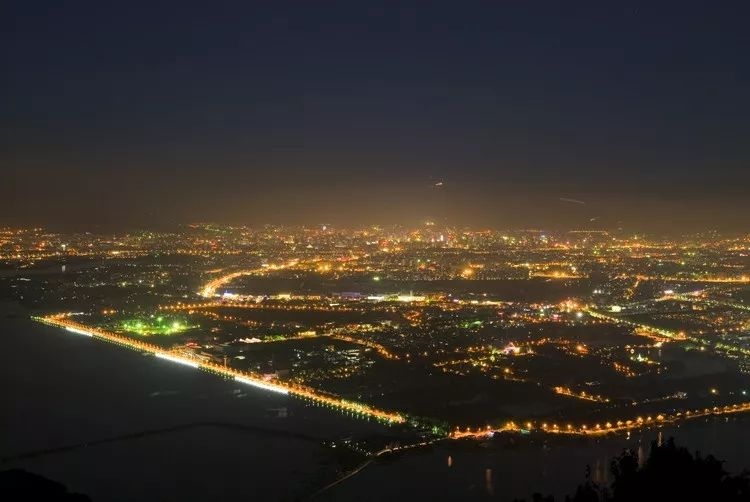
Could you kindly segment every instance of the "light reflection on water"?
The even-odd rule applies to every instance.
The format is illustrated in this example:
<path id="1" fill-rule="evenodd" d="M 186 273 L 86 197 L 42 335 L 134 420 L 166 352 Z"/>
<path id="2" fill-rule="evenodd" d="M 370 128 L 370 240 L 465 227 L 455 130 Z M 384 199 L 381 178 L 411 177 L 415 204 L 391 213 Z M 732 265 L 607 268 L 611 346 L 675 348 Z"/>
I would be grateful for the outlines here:
<path id="1" fill-rule="evenodd" d="M 486 490 L 487 494 L 491 496 L 494 495 L 494 488 L 492 476 L 492 469 L 490 468 L 486 468 L 485 471 L 485 482 Z"/>
<path id="2" fill-rule="evenodd" d="M 262 410 L 289 404 L 280 397 L 257 393 L 252 396 L 253 407 L 230 397 L 224 382 L 205 375 L 166 368 L 135 354 L 77 338 L 62 336 L 52 330 L 32 325 L 24 320 L 6 319 L 2 330 L 5 353 L 2 368 L 6 381 L 18 382 L 8 390 L 11 403 L 42 403 L 44 412 L 27 414 L 19 407 L 16 413 L 3 417 L 9 425 L 15 425 L 14 433 L 0 439 L 0 446 L 7 452 L 23 451 L 85 439 L 112 435 L 114 431 L 126 432 L 173 423 L 194 420 L 216 419 L 265 421 Z M 646 457 L 652 441 L 661 442 L 673 435 L 678 444 L 727 461 L 726 468 L 733 473 L 750 464 L 750 450 L 744 448 L 750 417 L 740 416 L 686 422 L 677 427 L 655 429 L 602 439 L 582 438 L 544 442 L 544 437 L 538 437 L 534 443 L 481 448 L 475 443 L 446 442 L 430 450 L 416 451 L 387 463 L 377 463 L 331 491 L 332 498 L 360 500 L 402 499 L 404 494 L 419 493 L 425 498 L 485 499 L 493 495 L 502 499 L 529 498 L 534 491 L 563 497 L 584 481 L 588 464 L 592 481 L 603 485 L 611 482 L 610 463 L 626 448 L 636 449 L 640 463 Z M 361 424 L 325 412 L 305 409 L 288 419 L 294 429 L 332 434 Z M 110 371 L 114 387 L 91 386 L 91 375 L 99 375 L 103 367 Z M 61 479 L 75 481 L 75 472 L 53 471 Z M 280 463 L 288 463 L 288 450 L 280 448 L 277 455 Z M 47 373 L 61 375 L 67 376 L 53 386 Z M 72 403 L 67 399 L 74 399 L 81 415 L 71 415 Z M 96 493 L 95 487 L 81 483 L 81 491 Z M 242 458 L 222 454 L 231 463 Z M 16 354 L 32 354 L 36 357 L 19 358 Z M 116 380 L 117 375 L 128 375 L 127 379 Z M 130 374 L 135 364 L 139 371 Z M 175 393 L 169 397 L 164 390 Z"/>
<path id="3" fill-rule="evenodd" d="M 576 438 L 548 441 L 541 437 L 529 443 L 482 448 L 472 442 L 462 443 L 445 442 L 430 451 L 416 452 L 387 463 L 375 464 L 339 487 L 329 497 L 336 500 L 362 497 L 366 500 L 377 500 L 395 497 L 400 493 L 419 493 L 421 497 L 437 499 L 460 499 L 469 500 L 531 498 L 532 493 L 553 494 L 559 499 L 574 492 L 577 486 L 585 481 L 587 473 L 594 483 L 605 486 L 612 481 L 611 464 L 625 449 L 635 450 L 640 466 L 645 462 L 653 442 L 660 444 L 671 436 L 681 446 L 726 460 L 725 468 L 731 472 L 738 472 L 750 464 L 750 452 L 742 447 L 750 422 L 750 417 L 739 416 L 728 419 L 711 419 L 685 423 L 675 427 L 645 430 L 607 438 Z"/>

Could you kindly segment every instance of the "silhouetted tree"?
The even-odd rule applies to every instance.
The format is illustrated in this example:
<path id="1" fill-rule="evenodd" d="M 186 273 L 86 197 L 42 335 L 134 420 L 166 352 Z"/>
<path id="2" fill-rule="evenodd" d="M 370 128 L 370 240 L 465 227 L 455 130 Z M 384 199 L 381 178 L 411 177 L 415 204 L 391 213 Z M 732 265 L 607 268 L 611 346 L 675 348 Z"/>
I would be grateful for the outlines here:
<path id="1" fill-rule="evenodd" d="M 539 493 L 534 493 L 532 496 L 532 502 L 554 502 L 554 497 L 552 496 L 544 496 Z"/>
<path id="2" fill-rule="evenodd" d="M 632 451 L 625 452 L 612 463 L 612 473 L 614 477 L 611 500 L 615 502 L 641 500 L 646 495 L 653 500 L 700 500 L 723 501 L 750 500 L 750 483 L 746 473 L 736 476 L 730 476 L 723 468 L 723 463 L 712 456 L 702 457 L 699 452 L 694 456 L 686 448 L 677 446 L 671 437 L 667 442 L 660 446 L 653 442 L 649 456 L 643 467 L 639 468 L 636 454 Z"/>
<path id="3" fill-rule="evenodd" d="M 570 502 L 627 502 L 656 500 L 663 501 L 702 501 L 721 502 L 750 501 L 750 473 L 743 471 L 740 475 L 731 476 L 723 468 L 723 463 L 712 456 L 702 457 L 700 453 L 692 454 L 686 448 L 677 446 L 671 437 L 667 442 L 661 445 L 652 442 L 650 454 L 643 466 L 639 467 L 637 453 L 628 449 L 612 462 L 611 469 L 613 480 L 610 487 L 601 487 L 590 480 L 588 468 L 586 482 L 578 486 L 575 494 L 564 499 Z M 534 494 L 532 501 L 537 502 L 553 502 L 554 498 Z"/>

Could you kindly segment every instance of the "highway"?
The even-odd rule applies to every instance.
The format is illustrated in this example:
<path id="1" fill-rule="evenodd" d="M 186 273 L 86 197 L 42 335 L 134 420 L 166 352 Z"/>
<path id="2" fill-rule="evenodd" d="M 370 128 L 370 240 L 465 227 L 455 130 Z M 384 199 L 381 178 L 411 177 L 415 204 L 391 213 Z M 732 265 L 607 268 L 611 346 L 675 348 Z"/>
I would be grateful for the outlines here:
<path id="1" fill-rule="evenodd" d="M 389 424 L 402 424 L 407 422 L 406 416 L 400 413 L 381 410 L 365 404 L 350 401 L 330 395 L 303 385 L 274 381 L 268 381 L 257 375 L 237 370 L 211 362 L 201 360 L 173 352 L 139 340 L 82 324 L 73 320 L 71 314 L 59 314 L 42 317 L 31 317 L 35 321 L 63 329 L 77 335 L 91 337 L 150 354 L 162 359 L 178 364 L 210 372 L 260 389 L 291 396 L 328 406 L 339 411 L 352 413 L 359 416 L 372 418 Z M 673 423 L 689 419 L 745 412 L 750 411 L 750 402 L 743 402 L 729 405 L 661 413 L 643 417 L 632 417 L 600 423 L 588 424 L 558 424 L 551 421 L 518 422 L 511 421 L 499 426 L 489 425 L 483 428 L 465 429 L 456 428 L 446 436 L 451 439 L 473 438 L 484 439 L 495 433 L 538 433 L 580 435 L 601 435 L 638 429 L 644 427 Z M 385 450 L 379 454 L 398 450 L 394 448 Z M 409 446 L 409 448 L 430 443 L 426 442 Z"/>
<path id="2" fill-rule="evenodd" d="M 450 433 L 450 437 L 454 439 L 469 438 L 484 439 L 500 432 L 539 432 L 553 434 L 582 435 L 602 435 L 611 433 L 632 431 L 649 426 L 671 424 L 691 419 L 747 412 L 750 411 L 750 401 L 729 405 L 698 409 L 678 411 L 644 417 L 640 416 L 624 420 L 589 425 L 585 424 L 567 424 L 559 425 L 555 423 L 539 422 L 533 423 L 529 422 L 520 425 L 515 422 L 509 422 L 502 426 L 470 429 L 463 430 L 457 429 Z"/>
<path id="3" fill-rule="evenodd" d="M 669 276 L 649 276 L 637 274 L 635 275 L 622 274 L 615 277 L 619 279 L 635 279 L 641 281 L 663 281 L 689 283 L 705 283 L 728 284 L 743 284 L 750 283 L 750 277 L 744 275 L 737 277 L 691 277 Z"/>
<path id="4" fill-rule="evenodd" d="M 223 286 L 229 283 L 238 277 L 262 274 L 271 271 L 280 270 L 297 265 L 299 261 L 295 259 L 280 265 L 269 265 L 255 269 L 236 271 L 217 278 L 209 282 L 201 289 L 199 294 L 205 298 L 209 298 L 215 296 L 218 289 Z"/>
<path id="5" fill-rule="evenodd" d="M 132 338 L 85 325 L 74 321 L 68 313 L 42 317 L 32 317 L 34 321 L 65 329 L 69 332 L 102 340 L 135 350 L 152 354 L 156 357 L 186 366 L 214 373 L 241 383 L 269 391 L 292 396 L 332 407 L 341 411 L 353 413 L 365 417 L 369 417 L 389 423 L 406 423 L 406 418 L 401 414 L 377 409 L 367 405 L 324 394 L 307 386 L 275 381 L 268 381 L 257 375 L 237 370 L 211 362 L 192 358 Z"/>
<path id="6" fill-rule="evenodd" d="M 672 331 L 664 329 L 641 323 L 634 322 L 630 320 L 606 314 L 588 307 L 585 307 L 584 312 L 594 318 L 604 320 L 615 324 L 626 325 L 638 328 L 655 333 L 663 337 L 673 340 L 682 341 L 689 340 L 695 343 L 706 345 L 707 341 L 696 338 L 688 338 L 684 333 Z"/>

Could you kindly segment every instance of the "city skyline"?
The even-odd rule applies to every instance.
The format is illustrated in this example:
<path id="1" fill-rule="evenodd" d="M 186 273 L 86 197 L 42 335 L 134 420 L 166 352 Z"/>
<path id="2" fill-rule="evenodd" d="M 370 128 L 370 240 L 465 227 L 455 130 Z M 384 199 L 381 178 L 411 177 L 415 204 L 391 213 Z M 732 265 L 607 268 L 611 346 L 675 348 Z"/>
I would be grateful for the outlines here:
<path id="1" fill-rule="evenodd" d="M 67 458 L 76 454 L 101 463 L 100 443 L 122 451 L 132 439 L 168 441 L 148 450 L 151 456 L 175 448 L 174 434 L 185 433 L 184 446 L 197 449 L 205 427 L 237 432 L 241 455 L 220 460 L 244 467 L 231 493 L 247 493 L 262 484 L 270 499 L 301 498 L 322 492 L 357 500 L 366 476 L 376 475 L 377 485 L 420 486 L 461 500 L 471 479 L 482 473 L 487 495 L 520 496 L 542 490 L 560 494 L 579 475 L 571 454 L 590 459 L 594 447 L 613 452 L 643 447 L 644 441 L 689 437 L 687 431 L 744 437 L 750 405 L 750 236 L 708 233 L 677 237 L 636 235 L 624 232 L 467 229 L 425 222 L 416 226 L 235 226 L 196 223 L 169 230 L 67 233 L 41 228 L 0 228 L 0 292 L 5 362 L 0 368 L 11 375 L 11 429 L 11 453 L 4 458 L 9 466 L 33 465 L 41 473 L 58 464 L 58 476 L 95 495 L 117 492 L 121 485 L 94 477 Z M 292 471 L 280 487 L 255 474 L 248 486 L 244 456 L 260 440 L 255 434 L 277 438 L 283 446 L 259 463 Z M 411 461 L 436 473 L 428 482 L 404 480 L 368 466 L 392 462 L 399 467 Z M 318 476 L 312 483 L 290 465 L 289 440 L 302 440 L 324 461 L 300 459 L 300 465 Z M 147 468 L 163 481 L 127 485 L 142 499 L 177 490 L 180 483 L 163 483 L 164 471 Z M 48 418 L 73 413 L 92 417 L 108 431 L 113 420 L 125 421 L 122 435 L 93 431 L 88 419 L 73 433 L 69 420 Z M 518 466 L 503 453 L 530 455 L 529 481 L 506 486 L 503 473 Z M 234 477 L 221 473 L 194 485 L 200 492 Z M 606 461 L 590 469 L 597 483 L 607 482 Z M 726 438 L 712 447 L 725 452 L 736 440 Z M 568 197 L 560 203 L 584 207 L 585 201 Z M 41 401 L 31 388 L 53 392 Z M 136 375 L 151 375 L 141 384 L 132 384 Z M 30 400 L 41 413 L 25 413 Z M 747 464 L 743 448 L 737 465 Z"/>

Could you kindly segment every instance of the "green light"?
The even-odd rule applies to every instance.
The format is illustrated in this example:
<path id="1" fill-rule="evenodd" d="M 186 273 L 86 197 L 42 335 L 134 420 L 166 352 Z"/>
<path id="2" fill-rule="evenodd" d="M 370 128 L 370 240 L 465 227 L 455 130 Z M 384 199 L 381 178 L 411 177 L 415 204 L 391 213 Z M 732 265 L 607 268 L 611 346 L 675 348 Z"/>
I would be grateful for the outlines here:
<path id="1" fill-rule="evenodd" d="M 145 320 L 137 319 L 127 320 L 123 321 L 121 326 L 124 331 L 130 332 L 140 336 L 163 335 L 170 335 L 179 333 L 195 327 L 188 324 L 181 320 L 166 319 L 162 317 L 155 318 L 155 316 L 151 316 Z"/>

